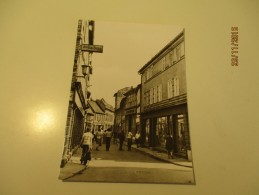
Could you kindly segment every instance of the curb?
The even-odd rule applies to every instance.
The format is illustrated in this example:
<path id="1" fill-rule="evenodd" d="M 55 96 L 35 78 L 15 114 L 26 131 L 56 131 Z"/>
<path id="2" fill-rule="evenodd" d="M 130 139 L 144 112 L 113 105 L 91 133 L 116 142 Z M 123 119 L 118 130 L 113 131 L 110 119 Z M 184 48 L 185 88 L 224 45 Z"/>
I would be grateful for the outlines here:
<path id="1" fill-rule="evenodd" d="M 64 181 L 65 180 L 70 178 L 76 175 L 81 173 L 82 172 L 87 169 L 88 166 L 84 166 L 83 168 L 77 171 L 66 177 L 62 178 L 59 178 Z"/>
<path id="2" fill-rule="evenodd" d="M 163 162 L 167 162 L 173 164 L 184 167 L 193 168 L 193 166 L 184 165 L 176 162 L 173 162 L 169 160 L 162 158 L 159 157 L 153 154 L 146 152 L 142 150 L 140 150 L 134 147 L 131 148 L 133 149 L 140 152 L 145 153 L 147 155 L 151 156 L 151 157 L 161 161 Z"/>

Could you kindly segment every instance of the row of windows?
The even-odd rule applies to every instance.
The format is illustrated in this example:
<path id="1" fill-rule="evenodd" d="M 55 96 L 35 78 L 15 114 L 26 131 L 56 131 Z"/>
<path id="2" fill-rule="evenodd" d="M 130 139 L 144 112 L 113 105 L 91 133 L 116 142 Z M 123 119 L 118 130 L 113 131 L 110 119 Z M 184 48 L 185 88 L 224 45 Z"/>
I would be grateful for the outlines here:
<path id="1" fill-rule="evenodd" d="M 126 103 L 126 107 L 129 107 L 137 105 L 136 104 L 136 95 L 134 94 L 132 94 L 128 96 L 126 101 L 127 101 Z"/>
<path id="2" fill-rule="evenodd" d="M 108 121 L 112 122 L 113 120 L 113 116 L 108 114 L 105 115 L 101 114 L 95 114 L 94 116 L 94 120 L 97 121 Z"/>
<path id="3" fill-rule="evenodd" d="M 151 65 L 143 74 L 143 79 L 144 83 L 146 81 L 158 73 L 162 71 L 163 71 L 177 62 L 184 56 L 184 42 L 183 42 L 177 46 L 177 47 L 172 50 L 165 56 L 159 61 L 154 65 Z"/>
<path id="4" fill-rule="evenodd" d="M 152 104 L 157 102 L 162 101 L 162 84 L 159 85 L 154 87 L 144 93 L 144 104 L 147 105 Z"/>
<path id="5" fill-rule="evenodd" d="M 148 105 L 159 102 L 163 100 L 162 97 L 163 92 L 162 85 L 163 84 L 160 84 L 154 87 L 150 88 L 150 90 L 146 91 L 144 94 L 144 105 Z M 168 80 L 167 85 L 167 98 L 171 98 L 180 95 L 179 83 L 179 79 L 176 77 L 173 78 Z"/>

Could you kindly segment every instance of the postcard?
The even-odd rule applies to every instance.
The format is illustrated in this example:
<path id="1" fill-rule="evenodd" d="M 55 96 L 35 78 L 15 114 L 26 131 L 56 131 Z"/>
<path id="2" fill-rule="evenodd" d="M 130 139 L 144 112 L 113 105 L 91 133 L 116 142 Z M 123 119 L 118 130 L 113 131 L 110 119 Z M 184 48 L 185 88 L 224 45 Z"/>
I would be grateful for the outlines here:
<path id="1" fill-rule="evenodd" d="M 68 103 L 68 108 L 66 126 L 64 130 L 65 137 L 64 142 L 64 148 L 60 165 L 60 172 L 59 179 L 64 181 L 130 183 L 190 184 L 195 184 L 190 131 L 187 96 L 186 73 L 186 67 L 185 42 L 185 27 L 177 26 L 125 23 L 100 22 L 92 20 L 79 20 L 74 39 L 75 45 L 74 61 L 71 65 L 73 71 L 71 81 L 70 97 Z"/>

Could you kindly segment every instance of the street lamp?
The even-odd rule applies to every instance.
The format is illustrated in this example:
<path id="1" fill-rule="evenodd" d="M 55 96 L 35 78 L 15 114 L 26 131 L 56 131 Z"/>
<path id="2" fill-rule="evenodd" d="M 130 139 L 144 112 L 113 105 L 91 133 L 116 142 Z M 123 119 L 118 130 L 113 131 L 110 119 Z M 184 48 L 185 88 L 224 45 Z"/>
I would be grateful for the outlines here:
<path id="1" fill-rule="evenodd" d="M 85 77 L 88 73 L 89 75 L 90 69 L 90 65 L 85 65 L 85 64 L 81 66 L 82 68 L 82 73 Z"/>
<path id="2" fill-rule="evenodd" d="M 91 75 L 91 66 L 89 65 L 83 64 L 82 66 L 81 64 L 82 70 L 82 72 L 83 76 L 77 76 L 75 77 L 79 77 L 86 78 L 84 77 L 90 73 Z"/>

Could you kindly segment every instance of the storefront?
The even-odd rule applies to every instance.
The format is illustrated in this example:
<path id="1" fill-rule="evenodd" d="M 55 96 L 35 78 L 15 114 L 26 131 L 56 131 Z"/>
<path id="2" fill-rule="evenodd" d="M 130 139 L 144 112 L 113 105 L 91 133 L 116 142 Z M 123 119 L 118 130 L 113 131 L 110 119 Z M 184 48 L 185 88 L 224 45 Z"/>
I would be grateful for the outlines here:
<path id="1" fill-rule="evenodd" d="M 142 126 L 142 134 L 144 138 L 142 140 L 147 148 L 148 147 L 159 150 L 165 150 L 165 142 L 167 134 L 168 133 L 173 136 L 174 144 L 174 154 L 187 158 L 187 153 L 190 148 L 190 139 L 188 123 L 188 117 L 187 106 L 185 103 L 184 105 L 174 106 L 176 107 L 167 108 L 150 112 L 143 113 L 141 122 Z"/>

